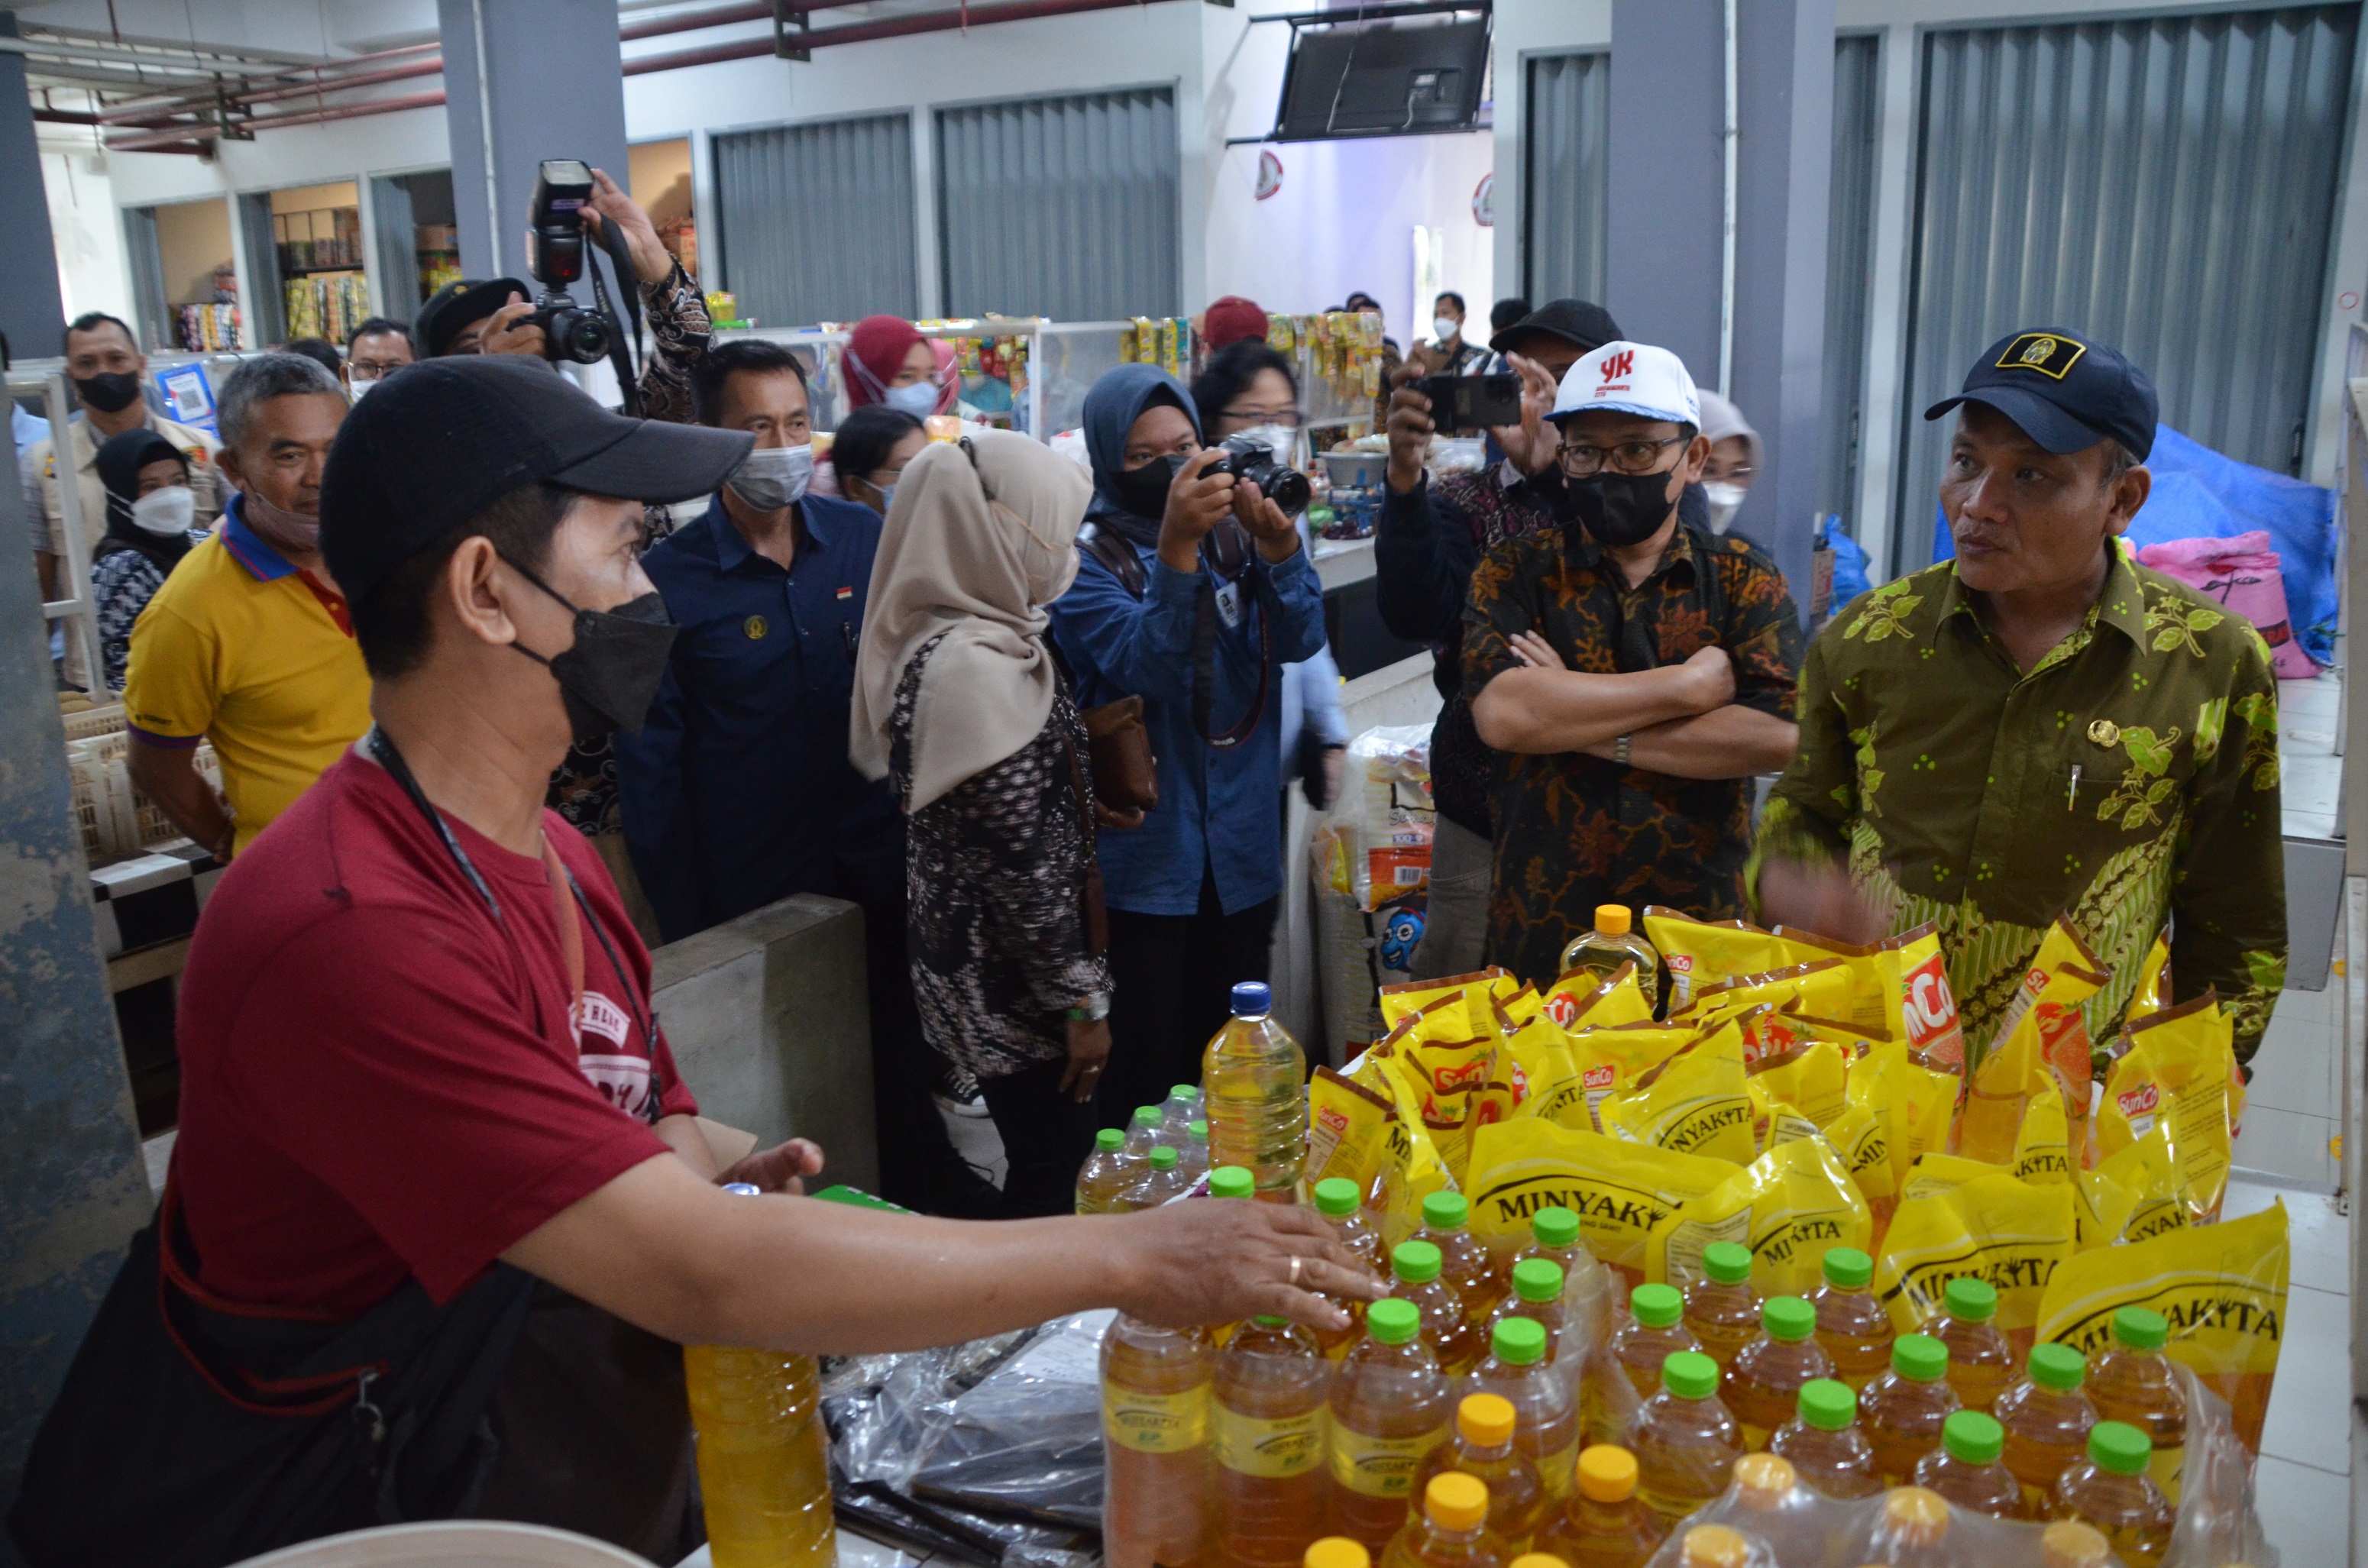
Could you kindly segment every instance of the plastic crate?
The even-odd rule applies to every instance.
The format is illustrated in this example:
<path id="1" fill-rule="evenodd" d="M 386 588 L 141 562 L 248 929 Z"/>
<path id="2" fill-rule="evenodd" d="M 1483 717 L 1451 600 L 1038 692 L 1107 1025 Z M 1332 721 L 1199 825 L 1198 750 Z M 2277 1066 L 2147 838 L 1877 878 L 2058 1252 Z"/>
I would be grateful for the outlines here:
<path id="1" fill-rule="evenodd" d="M 69 758 L 72 806 L 82 835 L 87 860 L 95 866 L 117 858 L 115 825 L 104 764 L 88 757 Z"/>
<path id="2" fill-rule="evenodd" d="M 69 763 L 90 775 L 91 810 L 85 820 L 85 846 L 95 844 L 94 860 L 120 859 L 187 837 L 157 804 L 131 786 L 127 767 L 128 736 L 120 731 L 69 743 Z M 210 743 L 201 741 L 191 756 L 200 776 L 220 794 L 222 784 L 220 763 Z M 77 772 L 77 812 L 82 812 L 82 773 Z"/>
<path id="3" fill-rule="evenodd" d="M 70 743 L 109 734 L 122 734 L 125 729 L 123 707 L 120 703 L 62 713 L 65 737 Z"/>

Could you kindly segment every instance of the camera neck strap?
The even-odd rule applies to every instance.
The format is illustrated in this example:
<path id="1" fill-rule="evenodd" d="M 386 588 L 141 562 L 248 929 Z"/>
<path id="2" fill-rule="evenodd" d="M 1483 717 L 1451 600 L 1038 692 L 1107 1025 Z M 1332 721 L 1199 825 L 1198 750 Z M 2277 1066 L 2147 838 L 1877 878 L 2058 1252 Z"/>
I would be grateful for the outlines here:
<path id="1" fill-rule="evenodd" d="M 1274 668 L 1271 648 L 1272 627 L 1280 603 L 1268 573 L 1257 570 L 1247 531 L 1229 516 L 1202 540 L 1201 552 L 1206 579 L 1198 592 L 1193 631 L 1192 722 L 1196 735 L 1213 750 L 1225 751 L 1239 747 L 1257 732 L 1269 699 Z M 1257 689 L 1244 718 L 1221 733 L 1214 729 L 1214 702 L 1219 612 L 1215 599 L 1221 585 L 1247 581 L 1257 613 L 1258 664 Z"/>
<path id="2" fill-rule="evenodd" d="M 623 413 L 635 418 L 642 415 L 639 376 L 634 358 L 640 351 L 643 319 L 638 278 L 626 241 L 617 224 L 604 220 L 598 231 L 600 241 L 617 278 L 628 331 L 613 335 L 609 357 L 620 382 Z M 618 313 L 610 300 L 598 267 L 587 261 L 586 270 L 589 277 L 596 304 L 602 314 L 614 320 Z"/>

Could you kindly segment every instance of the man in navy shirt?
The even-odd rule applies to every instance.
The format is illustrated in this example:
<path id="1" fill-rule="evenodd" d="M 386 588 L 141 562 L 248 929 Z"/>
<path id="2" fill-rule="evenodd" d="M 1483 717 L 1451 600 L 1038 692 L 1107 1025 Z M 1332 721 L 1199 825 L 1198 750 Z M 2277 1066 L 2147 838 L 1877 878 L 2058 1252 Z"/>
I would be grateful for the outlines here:
<path id="1" fill-rule="evenodd" d="M 847 759 L 855 653 L 882 520 L 864 506 L 806 493 L 813 460 L 803 365 L 782 346 L 747 339 L 716 347 L 694 371 L 693 392 L 700 423 L 753 433 L 757 445 L 699 519 L 654 546 L 642 561 L 679 630 L 659 694 L 638 737 L 619 736 L 619 777 L 627 846 L 665 939 L 671 942 L 799 892 L 848 899 L 864 909 L 882 1195 L 895 1202 L 942 1212 L 994 1211 L 993 1196 L 954 1153 L 928 1096 L 933 1067 L 912 1001 L 906 951 L 904 820 L 887 786 L 862 778 Z"/>

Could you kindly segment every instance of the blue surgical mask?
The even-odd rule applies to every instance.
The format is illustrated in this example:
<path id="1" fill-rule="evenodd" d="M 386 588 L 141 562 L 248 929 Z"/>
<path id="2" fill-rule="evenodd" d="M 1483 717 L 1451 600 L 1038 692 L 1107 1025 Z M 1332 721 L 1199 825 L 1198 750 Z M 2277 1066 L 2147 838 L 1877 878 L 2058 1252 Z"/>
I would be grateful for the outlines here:
<path id="1" fill-rule="evenodd" d="M 883 517 L 892 506 L 897 486 L 896 483 L 893 482 L 876 488 L 880 500 L 880 507 Z"/>
<path id="2" fill-rule="evenodd" d="M 888 388 L 883 394 L 882 401 L 886 405 L 918 418 L 926 418 L 934 413 L 939 397 L 939 388 L 933 381 L 924 381 L 904 386 Z"/>

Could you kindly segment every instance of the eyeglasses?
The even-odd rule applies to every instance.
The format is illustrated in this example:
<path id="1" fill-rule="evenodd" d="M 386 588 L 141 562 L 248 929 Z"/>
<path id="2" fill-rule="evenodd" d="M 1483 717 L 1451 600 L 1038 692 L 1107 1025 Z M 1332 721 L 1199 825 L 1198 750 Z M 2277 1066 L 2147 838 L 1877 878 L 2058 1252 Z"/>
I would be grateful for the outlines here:
<path id="1" fill-rule="evenodd" d="M 1564 473 L 1572 478 L 1588 478 L 1601 473 L 1607 466 L 1622 475 L 1640 476 L 1653 472 L 1662 449 L 1688 439 L 1680 436 L 1656 440 L 1639 438 L 1609 448 L 1564 442 L 1557 449 L 1556 456 Z"/>
<path id="2" fill-rule="evenodd" d="M 1221 411 L 1220 417 L 1254 426 L 1274 425 L 1295 430 L 1302 427 L 1305 421 L 1304 410 L 1293 408 L 1275 410 L 1230 408 Z"/>

